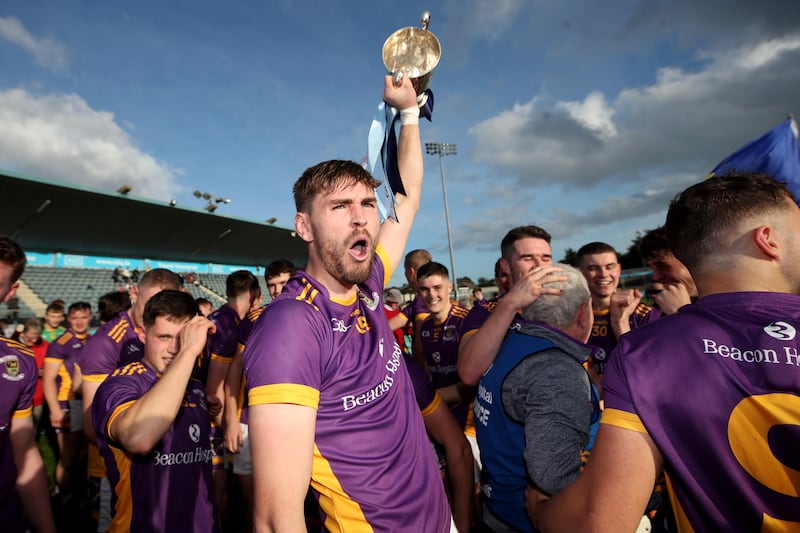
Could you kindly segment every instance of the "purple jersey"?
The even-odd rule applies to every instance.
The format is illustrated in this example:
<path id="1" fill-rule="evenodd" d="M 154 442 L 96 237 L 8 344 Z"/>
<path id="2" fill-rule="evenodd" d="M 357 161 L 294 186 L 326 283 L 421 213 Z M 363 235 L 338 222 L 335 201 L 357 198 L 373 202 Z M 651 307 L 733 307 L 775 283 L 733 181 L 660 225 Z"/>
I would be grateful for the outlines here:
<path id="1" fill-rule="evenodd" d="M 457 364 L 461 326 L 469 311 L 465 308 L 457 304 L 453 304 L 446 318 L 441 322 L 437 323 L 435 318 L 431 315 L 422 322 L 420 328 L 421 342 L 433 385 L 437 389 L 453 385 L 461 381 L 457 371 Z M 457 402 L 448 406 L 462 429 L 465 427 L 469 408 L 469 402 Z"/>
<path id="2" fill-rule="evenodd" d="M 217 531 L 211 487 L 212 463 L 209 430 L 210 426 L 203 384 L 196 380 L 189 381 L 182 405 L 172 425 L 155 449 L 147 455 L 136 455 L 122 449 L 109 432 L 114 420 L 153 387 L 160 375 L 144 363 L 136 362 L 116 370 L 99 388 L 92 407 L 95 430 L 98 436 L 98 444 L 107 468 L 109 481 L 114 489 L 112 500 L 113 518 L 109 532 L 134 531 L 182 531 L 205 532 Z"/>
<path id="3" fill-rule="evenodd" d="M 611 359 L 604 379 L 605 411 L 600 422 L 649 434 L 661 453 L 680 531 L 793 531 L 800 522 L 800 478 L 796 458 L 800 401 L 800 297 L 794 295 L 756 292 L 717 294 L 703 297 L 694 304 L 645 328 L 623 335 Z"/>
<path id="4" fill-rule="evenodd" d="M 45 359 L 46 362 L 55 362 L 61 364 L 56 379 L 56 383 L 58 394 L 58 401 L 62 403 L 62 407 L 68 409 L 68 401 L 76 398 L 72 388 L 75 367 L 79 360 L 79 355 L 83 348 L 87 343 L 89 339 L 89 334 L 79 335 L 69 329 L 59 337 L 52 343 L 48 347 Z"/>
<path id="5" fill-rule="evenodd" d="M 358 530 L 436 532 L 449 531 L 451 519 L 448 502 L 401 351 L 388 324 L 381 301 L 384 287 L 391 273 L 384 271 L 387 256 L 379 246 L 370 275 L 350 301 L 331 300 L 326 288 L 304 272 L 298 271 L 255 324 L 244 355 L 250 405 L 285 403 L 307 406 L 317 410 L 311 485 L 318 497 L 326 528 L 335 531 Z"/>
<path id="6" fill-rule="evenodd" d="M 239 339 L 239 330 L 240 320 L 236 311 L 230 305 L 224 305 L 209 315 L 209 319 L 216 324 L 216 331 L 209 337 L 209 344 L 210 360 L 226 364 L 230 364 L 234 356 Z"/>
<path id="7" fill-rule="evenodd" d="M 400 311 L 409 321 L 413 326 L 429 317 L 430 313 L 419 294 L 416 294 L 410 303 L 401 309 Z"/>
<path id="8" fill-rule="evenodd" d="M 498 296 L 490 300 L 474 305 L 469 311 L 467 315 L 461 323 L 460 337 L 462 340 L 478 331 L 478 330 L 492 313 L 502 297 Z M 508 329 L 516 329 L 522 321 L 521 316 L 517 313 Z"/>
<path id="9" fill-rule="evenodd" d="M 81 352 L 79 360 L 79 365 L 84 379 L 88 382 L 100 383 L 118 367 L 123 359 L 141 359 L 141 344 L 128 311 L 123 311 L 117 317 L 103 325 L 91 338 Z"/>
<path id="10" fill-rule="evenodd" d="M 266 308 L 268 304 L 266 304 L 250 312 L 241 322 L 239 326 L 239 340 L 238 349 L 244 350 L 255 322 Z M 248 424 L 248 399 L 246 393 L 246 376 L 243 374 L 237 400 L 239 412 L 239 421 L 244 424 Z"/>
<path id="11" fill-rule="evenodd" d="M 21 501 L 15 487 L 17 472 L 10 436 L 12 419 L 23 419 L 31 416 L 33 403 L 33 395 L 38 378 L 38 373 L 34 353 L 24 345 L 0 336 L 0 522 L 3 530 L 12 533 L 27 531 L 28 527 Z"/>
<path id="12" fill-rule="evenodd" d="M 407 370 L 409 374 L 415 394 L 417 404 L 424 417 L 427 416 L 435 411 L 441 404 L 443 400 L 440 398 L 424 369 L 409 355 L 404 355 Z"/>
<path id="13" fill-rule="evenodd" d="M 617 341 L 610 323 L 610 309 L 606 309 L 599 311 L 593 311 L 594 319 L 591 335 L 586 344 L 602 349 L 602 353 L 600 352 L 593 356 L 593 361 L 599 373 L 604 373 L 607 359 L 616 345 Z M 661 310 L 643 303 L 639 303 L 630 317 L 629 322 L 631 329 L 635 329 L 642 326 L 654 322 L 663 316 Z"/>

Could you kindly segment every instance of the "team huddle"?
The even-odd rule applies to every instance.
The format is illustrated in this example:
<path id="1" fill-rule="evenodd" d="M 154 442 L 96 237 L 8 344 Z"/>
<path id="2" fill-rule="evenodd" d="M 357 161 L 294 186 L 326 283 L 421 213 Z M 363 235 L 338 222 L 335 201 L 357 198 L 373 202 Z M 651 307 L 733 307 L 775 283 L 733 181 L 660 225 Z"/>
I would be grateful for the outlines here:
<path id="1" fill-rule="evenodd" d="M 45 359 L 43 389 L 61 452 L 56 481 L 67 487 L 80 441 L 88 443 L 89 487 L 95 496 L 95 531 L 232 531 L 230 493 L 241 495 L 246 530 L 261 531 L 550 531 L 790 531 L 800 525 L 800 477 L 791 458 L 800 412 L 800 298 L 800 207 L 783 184 L 759 174 L 733 174 L 692 185 L 673 199 L 663 226 L 644 235 L 640 253 L 654 274 L 646 299 L 638 290 L 618 288 L 622 266 L 612 246 L 595 241 L 578 250 L 576 267 L 553 263 L 549 232 L 533 224 L 512 228 L 502 239 L 494 276 L 500 294 L 486 301 L 476 294 L 470 309 L 452 300 L 449 270 L 424 250 L 404 251 L 421 198 L 423 169 L 416 96 L 408 79 L 396 87 L 388 76 L 382 98 L 401 113 L 398 164 L 405 194 L 397 194 L 396 217 L 380 222 L 375 178 L 353 161 L 327 161 L 307 169 L 294 185 L 296 234 L 308 243 L 308 263 L 301 269 L 277 260 L 264 272 L 272 301 L 264 307 L 257 277 L 244 269 L 228 276 L 226 304 L 206 317 L 175 273 L 160 268 L 146 272 L 130 291 L 131 303 L 89 336 L 85 304 L 68 308 L 69 328 L 54 339 Z M 5 531 L 56 531 L 42 459 L 37 450 L 31 413 L 38 372 L 30 347 L 1 337 L 0 523 Z M 0 238 L 0 299 L 12 297 L 25 265 L 25 254 L 11 239 Z M 404 307 L 399 291 L 385 289 L 402 260 L 414 300 Z"/>

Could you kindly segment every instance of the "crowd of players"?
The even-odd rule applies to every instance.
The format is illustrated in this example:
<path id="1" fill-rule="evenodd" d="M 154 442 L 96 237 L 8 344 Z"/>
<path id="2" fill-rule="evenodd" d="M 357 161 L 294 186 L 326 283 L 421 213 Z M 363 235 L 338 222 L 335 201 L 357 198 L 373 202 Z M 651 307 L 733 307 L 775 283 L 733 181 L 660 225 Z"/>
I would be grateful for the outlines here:
<path id="1" fill-rule="evenodd" d="M 792 457 L 800 411 L 800 357 L 797 337 L 800 279 L 800 209 L 784 185 L 757 174 L 732 175 L 695 184 L 672 200 L 665 225 L 644 235 L 640 250 L 654 277 L 647 294 L 618 287 L 621 267 L 613 247 L 597 241 L 578 250 L 576 267 L 553 263 L 548 231 L 532 224 L 513 228 L 502 239 L 494 276 L 500 294 L 486 301 L 477 293 L 470 309 L 453 299 L 449 271 L 425 250 L 403 251 L 419 204 L 423 173 L 416 96 L 407 79 L 397 86 L 387 77 L 383 99 L 401 112 L 398 165 L 406 194 L 397 196 L 396 217 L 379 222 L 374 178 L 355 162 L 327 161 L 307 169 L 294 186 L 297 234 L 309 244 L 309 263 L 297 271 L 288 261 L 275 261 L 265 271 L 271 302 L 264 306 L 257 278 L 247 270 L 227 277 L 227 304 L 205 316 L 173 271 L 149 270 L 130 290 L 130 300 L 105 301 L 103 326 L 89 336 L 90 304 L 48 309 L 44 324 L 28 322 L 17 340 L 3 338 L 0 359 L 0 523 L 5 531 L 56 531 L 46 477 L 36 444 L 38 407 L 44 401 L 60 455 L 55 472 L 59 503 L 77 494 L 91 495 L 86 531 L 569 531 L 790 531 L 800 523 L 800 481 Z M 0 238 L 0 298 L 12 297 L 25 263 L 23 251 L 9 238 Z M 402 294 L 385 286 L 402 260 L 413 298 L 407 305 Z M 36 392 L 39 359 L 43 392 Z"/>

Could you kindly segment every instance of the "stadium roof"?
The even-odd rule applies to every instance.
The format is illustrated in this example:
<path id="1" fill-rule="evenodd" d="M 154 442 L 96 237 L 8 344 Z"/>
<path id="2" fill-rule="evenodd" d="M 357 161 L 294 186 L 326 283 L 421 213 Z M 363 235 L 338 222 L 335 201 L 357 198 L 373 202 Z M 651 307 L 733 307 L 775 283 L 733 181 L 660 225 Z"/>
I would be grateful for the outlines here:
<path id="1" fill-rule="evenodd" d="M 0 197 L 4 200 L 0 218 L 0 233 L 12 236 L 26 251 L 181 261 L 248 266 L 264 266 L 276 259 L 284 258 L 303 266 L 307 261 L 307 244 L 290 229 L 265 223 L 229 217 L 199 209 L 189 209 L 121 194 L 112 194 L 57 184 L 0 170 Z"/>

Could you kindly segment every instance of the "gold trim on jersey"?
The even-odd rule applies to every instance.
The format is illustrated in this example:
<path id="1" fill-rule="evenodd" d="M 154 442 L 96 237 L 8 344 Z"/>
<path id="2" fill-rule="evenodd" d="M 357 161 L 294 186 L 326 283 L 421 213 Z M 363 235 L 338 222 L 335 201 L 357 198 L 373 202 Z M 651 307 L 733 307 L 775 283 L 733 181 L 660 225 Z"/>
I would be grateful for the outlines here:
<path id="1" fill-rule="evenodd" d="M 264 404 L 269 404 L 282 403 L 306 406 L 315 409 L 319 407 L 320 391 L 309 386 L 297 384 L 290 384 L 282 383 L 278 384 L 263 385 L 250 389 L 248 396 L 249 406 Z"/>
<path id="2" fill-rule="evenodd" d="M 641 420 L 637 415 L 621 410 L 611 408 L 607 408 L 603 411 L 603 415 L 600 422 L 622 428 L 646 434 L 648 433 Z"/>
<path id="3" fill-rule="evenodd" d="M 326 516 L 325 525 L 326 530 L 335 533 L 351 532 L 358 533 L 372 533 L 373 529 L 367 520 L 359 504 L 350 497 L 343 489 L 332 469 L 328 460 L 323 457 L 315 443 L 312 465 L 311 487 L 319 493 L 318 503 Z"/>
<path id="4" fill-rule="evenodd" d="M 315 288 L 303 277 L 304 286 L 300 293 L 295 299 L 299 301 L 304 301 L 315 309 L 315 311 L 319 311 L 319 308 L 312 302 L 320 292 Z"/>
<path id="5" fill-rule="evenodd" d="M 114 409 L 109 418 L 106 427 L 106 431 L 110 439 L 116 441 L 111 431 L 111 427 L 118 417 L 120 415 L 126 410 L 134 404 L 136 400 L 131 400 L 121 404 Z"/>
<path id="6" fill-rule="evenodd" d="M 108 374 L 84 374 L 82 377 L 83 381 L 94 383 L 102 383 L 108 376 Z"/>
<path id="7" fill-rule="evenodd" d="M 127 453 L 117 448 L 109 446 L 109 450 L 113 453 L 115 463 L 119 474 L 119 481 L 113 489 L 117 496 L 117 502 L 114 509 L 114 516 L 108 530 L 111 533 L 129 531 L 132 520 L 133 502 L 131 483 L 131 460 Z"/>
<path id="8" fill-rule="evenodd" d="M 225 364 L 229 364 L 232 362 L 232 358 L 230 357 L 223 356 L 215 353 L 212 353 L 210 357 L 211 362 L 212 361 L 217 362 Z"/>
<path id="9" fill-rule="evenodd" d="M 143 363 L 136 361 L 138 362 L 133 362 L 115 370 L 111 375 L 114 376 L 120 375 L 127 376 L 144 373 L 148 371 L 148 369 Z"/>
<path id="10" fill-rule="evenodd" d="M 434 397 L 430 404 L 421 410 L 423 417 L 429 416 L 434 413 L 438 407 L 442 404 L 442 400 L 441 396 L 437 393 L 435 393 Z"/>
<path id="11" fill-rule="evenodd" d="M 12 419 L 20 419 L 30 417 L 32 416 L 32 412 L 33 408 L 32 406 L 27 408 L 18 410 L 13 412 L 12 417 Z"/>
<path id="12" fill-rule="evenodd" d="M 109 337 L 117 343 L 120 343 L 123 339 L 130 325 L 126 318 L 122 318 L 108 333 L 107 336 Z"/>

